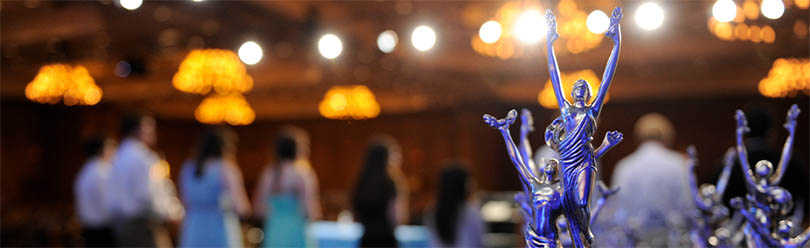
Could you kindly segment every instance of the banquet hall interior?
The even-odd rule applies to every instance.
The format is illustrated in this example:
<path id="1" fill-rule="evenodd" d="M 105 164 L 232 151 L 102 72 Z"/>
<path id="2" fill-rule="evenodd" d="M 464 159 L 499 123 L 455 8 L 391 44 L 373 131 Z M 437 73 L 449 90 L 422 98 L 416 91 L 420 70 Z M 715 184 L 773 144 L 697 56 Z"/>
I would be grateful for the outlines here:
<path id="1" fill-rule="evenodd" d="M 0 221 L 0 246 L 83 246 L 88 240 L 77 207 L 77 180 L 87 161 L 87 140 L 99 135 L 106 144 L 123 150 L 129 143 L 127 116 L 142 116 L 133 124 L 142 129 L 145 119 L 153 120 L 154 142 L 146 148 L 160 163 L 152 166 L 149 177 L 162 177 L 168 184 L 168 218 L 158 224 L 166 234 L 160 246 L 183 245 L 186 221 L 193 216 L 184 186 L 185 167 L 204 168 L 197 159 L 210 130 L 223 130 L 232 144 L 231 164 L 241 176 L 236 182 L 253 212 L 264 205 L 263 178 L 282 166 L 286 133 L 304 133 L 308 140 L 294 145 L 305 157 L 310 188 L 318 214 L 307 213 L 306 239 L 320 247 L 355 246 L 362 235 L 362 203 L 385 199 L 358 199 L 378 142 L 397 146 L 385 151 L 386 158 L 401 155 L 393 181 L 397 201 L 402 200 L 402 221 L 396 221 L 396 237 L 400 246 L 429 247 L 447 164 L 459 164 L 469 175 L 468 196 L 484 226 L 481 244 L 487 247 L 523 246 L 523 221 L 513 196 L 522 186 L 500 134 L 481 119 L 485 113 L 501 118 L 511 109 L 527 109 L 533 115 L 534 131 L 527 137 L 537 149 L 545 144 L 544 128 L 560 115 L 548 68 L 546 9 L 555 13 L 559 36 L 554 46 L 566 95 L 578 78 L 588 81 L 595 96 L 614 42 L 606 35 L 613 7 L 622 7 L 620 56 L 592 144 L 596 148 L 608 131 L 619 130 L 624 140 L 599 160 L 596 179 L 615 186 L 617 166 L 646 142 L 637 124 L 642 116 L 655 112 L 669 120 L 672 138 L 668 148 L 687 161 L 687 146 L 696 147 L 699 164 L 694 169 L 698 184 L 716 182 L 723 169 L 722 159 L 728 148 L 737 145 L 735 110 L 744 110 L 752 129 L 764 127 L 762 144 L 780 152 L 789 132 L 782 126 L 792 104 L 799 107 L 791 158 L 781 186 L 792 194 L 795 236 L 810 225 L 810 41 L 808 0 L 715 0 L 667 1 L 643 0 L 391 1 L 145 0 L 4 0 L 0 2 Z M 242 246 L 257 247 L 274 240 L 266 228 L 273 224 L 251 214 L 239 215 L 237 236 Z M 745 172 L 735 163 L 724 199 L 746 195 Z M 691 211 L 682 211 L 684 234 L 677 238 L 689 242 Z M 653 190 L 665 187 L 654 184 L 620 188 L 619 194 L 649 187 Z M 593 232 L 597 238 L 620 234 L 596 226 Z M 119 198 L 129 196 L 131 185 L 104 185 L 101 189 L 125 187 Z M 634 195 L 637 202 L 673 196 Z M 608 198 L 605 208 L 630 201 Z M 686 179 L 691 173 L 684 163 L 682 175 L 662 175 Z M 658 176 L 653 169 L 635 174 L 643 178 Z M 120 149 L 111 160 L 114 172 L 122 155 Z M 612 219 L 620 214 L 606 210 L 599 219 Z M 520 122 L 520 118 L 511 127 L 515 139 Z M 106 184 L 126 184 L 125 180 L 109 180 Z M 777 153 L 772 166 L 782 165 Z"/>

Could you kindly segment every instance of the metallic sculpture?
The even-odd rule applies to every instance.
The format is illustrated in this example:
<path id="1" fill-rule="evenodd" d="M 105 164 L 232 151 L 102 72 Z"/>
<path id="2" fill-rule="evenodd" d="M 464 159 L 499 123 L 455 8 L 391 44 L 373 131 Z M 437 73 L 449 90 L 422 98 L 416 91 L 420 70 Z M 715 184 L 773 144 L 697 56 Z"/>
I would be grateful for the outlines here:
<path id="1" fill-rule="evenodd" d="M 793 224 L 786 214 L 793 208 L 792 196 L 788 191 L 778 186 L 787 168 L 791 155 L 795 132 L 797 118 L 800 112 L 798 105 L 793 104 L 788 112 L 784 126 L 789 134 L 784 146 L 780 160 L 774 173 L 771 162 L 764 160 L 757 162 L 753 172 L 750 168 L 746 149 L 743 143 L 743 137 L 749 130 L 745 116 L 741 110 L 737 110 L 735 117 L 736 127 L 737 154 L 746 180 L 747 194 L 744 200 L 739 197 L 732 199 L 731 206 L 739 210 L 746 220 L 744 231 L 748 247 L 801 247 L 810 240 L 810 227 L 801 234 L 795 237 L 790 237 Z"/>
<path id="2" fill-rule="evenodd" d="M 509 127 L 517 117 L 517 111 L 511 110 L 504 119 L 497 119 L 490 115 L 484 115 L 484 122 L 499 130 L 505 141 L 510 158 L 518 170 L 525 195 L 521 208 L 532 215 L 526 230 L 526 240 L 529 247 L 546 246 L 557 247 L 559 234 L 555 222 L 562 213 L 568 221 L 568 227 L 574 247 L 585 247 L 592 245 L 593 237 L 590 228 L 591 215 L 589 202 L 598 158 L 622 140 L 622 134 L 617 131 L 608 132 L 602 145 L 595 151 L 590 143 L 596 130 L 596 124 L 617 65 L 621 41 L 620 21 L 622 17 L 621 8 L 613 9 L 609 30 L 604 34 L 613 40 L 614 45 L 603 76 L 601 85 L 592 104 L 588 105 L 591 95 L 591 89 L 587 82 L 580 79 L 574 84 L 572 92 L 573 104 L 565 100 L 560 80 L 559 70 L 553 48 L 553 44 L 558 37 L 556 21 L 550 10 L 546 12 L 546 21 L 549 26 L 547 38 L 549 72 L 561 114 L 547 127 L 545 135 L 546 143 L 560 154 L 560 160 L 548 160 L 543 169 L 544 175 L 537 177 L 538 169 L 533 169 L 527 135 L 532 129 L 532 120 L 525 110 L 521 130 L 521 147 L 516 146 L 509 131 Z M 562 172 L 561 183 L 559 187 L 552 186 L 557 169 Z M 609 190 L 601 189 L 606 193 L 603 197 L 613 194 Z"/>
<path id="3" fill-rule="evenodd" d="M 691 193 L 698 211 L 698 219 L 695 221 L 696 227 L 692 232 L 693 240 L 698 247 L 733 247 L 732 235 L 733 231 L 737 230 L 739 224 L 730 218 L 728 207 L 724 206 L 722 200 L 735 161 L 736 151 L 733 147 L 728 149 L 724 156 L 723 162 L 724 166 L 716 184 L 717 185 L 703 184 L 698 189 L 696 176 L 694 169 L 698 164 L 697 152 L 694 146 L 689 146 L 687 152 L 689 159 L 688 165 L 689 169 L 692 173 L 689 178 L 689 182 Z"/>

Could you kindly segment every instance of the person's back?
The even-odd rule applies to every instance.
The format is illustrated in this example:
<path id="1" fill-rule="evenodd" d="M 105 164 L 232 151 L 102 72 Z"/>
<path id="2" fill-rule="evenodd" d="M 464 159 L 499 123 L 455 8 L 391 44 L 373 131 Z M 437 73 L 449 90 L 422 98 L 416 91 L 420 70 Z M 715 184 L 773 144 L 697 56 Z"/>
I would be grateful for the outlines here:
<path id="1" fill-rule="evenodd" d="M 183 166 L 180 176 L 182 197 L 186 207 L 186 214 L 181 235 L 180 246 L 185 247 L 213 246 L 220 247 L 242 247 L 241 228 L 232 202 L 231 195 L 227 192 L 223 161 L 219 159 L 207 159 L 204 163 L 204 172 L 195 176 L 195 161 L 186 162 Z"/>
<path id="2" fill-rule="evenodd" d="M 637 150 L 618 162 L 614 171 L 611 183 L 622 189 L 613 197 L 605 212 L 613 214 L 606 214 L 599 223 L 617 226 L 622 226 L 629 236 L 628 246 L 652 246 L 683 245 L 681 238 L 685 230 L 686 217 L 695 209 L 690 197 L 685 156 L 666 147 L 674 138 L 674 129 L 667 118 L 659 114 L 648 114 L 638 120 L 635 129 L 636 138 L 640 140 L 641 144 Z M 620 245 L 618 244 L 602 244 L 606 245 Z"/>
<path id="3" fill-rule="evenodd" d="M 265 236 L 263 246 L 268 247 L 301 247 L 307 245 L 306 230 L 308 221 L 320 217 L 320 209 L 317 200 L 317 180 L 310 169 L 301 164 L 305 161 L 308 149 L 305 134 L 302 130 L 290 127 L 277 138 L 275 150 L 276 160 L 272 165 L 268 165 L 261 175 L 254 194 L 254 203 L 256 216 L 264 219 L 264 230 Z"/>
<path id="4" fill-rule="evenodd" d="M 265 220 L 265 231 L 267 235 L 265 242 L 265 247 L 300 247 L 306 244 L 305 230 L 307 222 L 305 209 L 306 203 L 306 198 L 303 183 L 303 176 L 293 164 L 278 164 L 279 168 L 268 168 L 263 176 L 265 178 L 269 178 L 268 182 L 269 190 L 266 196 L 267 216 Z"/>
<path id="5" fill-rule="evenodd" d="M 435 208 L 433 213 L 429 214 L 425 221 L 430 231 L 430 243 L 431 247 L 483 247 L 483 236 L 486 232 L 486 228 L 479 212 L 477 205 L 471 199 L 471 194 L 468 171 L 462 165 L 455 163 L 451 163 L 443 169 L 439 179 L 439 185 Z"/>
<path id="6" fill-rule="evenodd" d="M 89 159 L 83 167 L 78 175 L 74 185 L 74 190 L 76 201 L 76 209 L 79 220 L 82 226 L 82 235 L 85 241 L 84 245 L 90 247 L 98 247 L 111 246 L 115 245 L 110 216 L 106 192 L 110 168 L 109 161 L 113 148 L 112 141 L 101 137 L 97 137 L 87 141 L 85 145 L 85 149 Z"/>
<path id="7" fill-rule="evenodd" d="M 107 195 L 110 203 L 109 208 L 114 219 L 118 244 L 125 246 L 144 246 L 149 247 L 157 245 L 155 237 L 156 217 L 163 213 L 160 208 L 156 208 L 155 201 L 162 191 L 150 176 L 151 169 L 158 163 L 159 158 L 148 146 L 154 144 L 156 140 L 154 119 L 144 115 L 127 115 L 122 121 L 122 133 L 124 137 L 112 161 L 112 166 L 109 179 L 109 187 Z"/>

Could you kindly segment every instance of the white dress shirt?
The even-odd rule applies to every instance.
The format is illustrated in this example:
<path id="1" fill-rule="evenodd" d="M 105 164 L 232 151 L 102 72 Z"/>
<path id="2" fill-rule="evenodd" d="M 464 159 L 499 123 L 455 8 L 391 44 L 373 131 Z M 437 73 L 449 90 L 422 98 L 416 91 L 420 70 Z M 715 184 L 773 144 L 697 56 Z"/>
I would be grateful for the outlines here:
<path id="1" fill-rule="evenodd" d="M 74 190 L 76 205 L 76 210 L 81 224 L 85 227 L 102 227 L 109 224 L 110 215 L 108 210 L 105 192 L 107 180 L 109 176 L 110 169 L 110 165 L 106 162 L 97 157 L 92 157 L 82 168 L 78 175 L 74 185 Z"/>
<path id="2" fill-rule="evenodd" d="M 132 138 L 126 138 L 122 142 L 118 149 L 112 162 L 112 167 L 110 175 L 108 193 L 110 201 L 110 209 L 113 215 L 125 218 L 142 217 L 156 214 L 154 206 L 156 198 L 159 192 L 157 182 L 150 175 L 153 166 L 157 165 L 159 158 L 155 153 L 139 140 Z"/>

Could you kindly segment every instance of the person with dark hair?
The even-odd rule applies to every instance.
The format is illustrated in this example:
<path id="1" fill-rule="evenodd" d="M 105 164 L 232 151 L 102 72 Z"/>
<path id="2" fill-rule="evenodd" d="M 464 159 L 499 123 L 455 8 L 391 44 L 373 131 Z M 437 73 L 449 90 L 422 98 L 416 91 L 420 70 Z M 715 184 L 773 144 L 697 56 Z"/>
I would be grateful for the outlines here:
<path id="1" fill-rule="evenodd" d="M 105 192 L 110 170 L 110 164 L 115 148 L 114 142 L 108 138 L 100 136 L 88 139 L 84 144 L 84 148 L 87 161 L 77 176 L 74 186 L 75 201 L 78 218 L 82 226 L 82 235 L 84 239 L 84 245 L 88 247 L 109 247 L 115 245 L 115 239 L 111 224 L 110 214 L 107 208 L 107 201 Z"/>
<path id="2" fill-rule="evenodd" d="M 250 207 L 240 170 L 236 163 L 235 154 L 237 138 L 233 131 L 224 127 L 212 127 L 205 131 L 198 140 L 198 146 L 195 156 L 184 163 L 180 173 L 180 186 L 182 198 L 186 208 L 186 216 L 183 223 L 180 241 L 180 247 L 243 247 L 241 227 L 238 216 L 247 216 L 250 212 Z"/>
<path id="3" fill-rule="evenodd" d="M 132 113 L 124 116 L 121 121 L 121 132 L 122 140 L 113 160 L 112 164 L 108 194 L 109 208 L 114 219 L 118 245 L 131 246 L 150 247 L 157 246 L 165 232 L 161 232 L 159 224 L 170 216 L 166 205 L 161 203 L 164 196 L 173 194 L 173 188 L 169 190 L 164 178 L 152 175 L 156 168 L 160 165 L 161 159 L 150 147 L 155 145 L 157 140 L 155 120 L 150 116 L 142 113 Z"/>
<path id="4" fill-rule="evenodd" d="M 308 159 L 309 151 L 309 142 L 306 133 L 299 128 L 291 127 L 285 127 L 275 141 L 275 163 L 264 170 L 256 187 L 254 198 L 255 216 L 264 220 L 264 230 L 265 236 L 263 244 L 266 247 L 306 247 L 306 228 L 308 221 L 320 219 L 320 206 L 318 196 L 318 183 L 316 175 L 309 165 Z"/>
<path id="5" fill-rule="evenodd" d="M 365 158 L 364 164 L 356 183 L 351 201 L 352 208 L 354 215 L 364 228 L 364 232 L 360 242 L 360 247 L 397 247 L 398 243 L 394 233 L 395 226 L 404 223 L 407 219 L 408 213 L 407 206 L 407 188 L 401 168 L 401 151 L 394 139 L 386 136 L 378 138 L 369 146 Z"/>
<path id="6" fill-rule="evenodd" d="M 439 185 L 435 208 L 433 212 L 426 221 L 431 232 L 431 247 L 483 247 L 483 242 L 482 238 L 485 233 L 486 228 L 479 214 L 478 207 L 471 200 L 471 186 L 468 172 L 464 167 L 455 163 L 451 163 L 450 165 L 445 167 L 441 173 L 439 180 Z"/>

